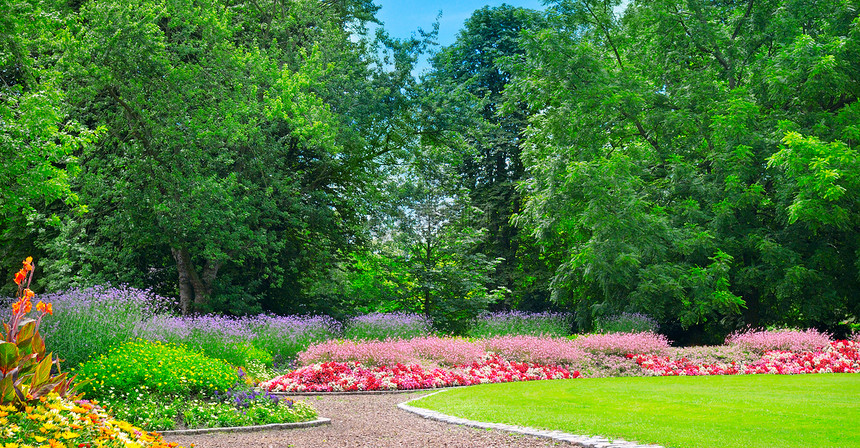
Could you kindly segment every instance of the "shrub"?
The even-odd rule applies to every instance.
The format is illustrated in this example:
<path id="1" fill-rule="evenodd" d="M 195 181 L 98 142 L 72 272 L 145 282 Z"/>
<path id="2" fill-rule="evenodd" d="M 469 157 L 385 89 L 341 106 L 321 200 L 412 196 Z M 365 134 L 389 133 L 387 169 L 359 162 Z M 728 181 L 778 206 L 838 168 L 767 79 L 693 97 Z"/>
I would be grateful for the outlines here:
<path id="1" fill-rule="evenodd" d="M 223 361 L 210 358 L 186 348 L 154 341 L 139 340 L 123 343 L 97 358 L 78 366 L 77 372 L 82 379 L 89 379 L 93 381 L 82 388 L 88 398 L 99 398 L 107 396 L 112 392 L 127 393 L 137 390 L 144 390 L 150 393 L 166 395 L 171 394 L 185 396 L 198 393 L 211 394 L 217 391 L 225 391 L 238 382 L 237 370 Z"/>
<path id="2" fill-rule="evenodd" d="M 91 358 L 105 353 L 108 348 L 119 345 L 147 333 L 153 317 L 168 310 L 173 304 L 172 300 L 152 294 L 148 291 L 125 287 L 117 288 L 106 286 L 98 286 L 90 288 L 75 289 L 59 293 L 45 295 L 43 300 L 52 302 L 54 314 L 44 319 L 42 331 L 46 341 L 69 366 L 75 366 Z"/>
<path id="3" fill-rule="evenodd" d="M 761 354 L 770 350 L 776 350 L 800 352 L 820 350 L 830 344 L 831 338 L 826 334 L 813 329 L 804 330 L 788 329 L 766 330 L 755 330 L 749 329 L 730 334 L 725 341 L 726 345 L 735 346 Z"/>
<path id="4" fill-rule="evenodd" d="M 598 333 L 646 333 L 644 332 L 656 333 L 659 328 L 658 322 L 654 319 L 646 315 L 639 313 L 624 313 L 605 317 L 597 320 L 595 324 L 595 331 Z"/>
<path id="5" fill-rule="evenodd" d="M 374 313 L 352 318 L 345 325 L 343 337 L 347 339 L 359 340 L 410 339 L 429 335 L 431 331 L 431 321 L 425 316 L 417 313 L 399 312 L 392 313 Z"/>
<path id="6" fill-rule="evenodd" d="M 593 334 L 581 336 L 573 340 L 574 345 L 588 352 L 623 356 L 629 354 L 647 354 L 645 353 L 658 354 L 663 353 L 670 348 L 668 340 L 665 336 L 649 332 L 642 333 L 623 333 Z"/>
<path id="7" fill-rule="evenodd" d="M 506 312 L 487 313 L 476 318 L 468 335 L 474 337 L 483 338 L 510 335 L 553 336 L 561 337 L 569 335 L 572 324 L 572 316 L 566 313 L 543 312 L 539 313 L 531 313 L 519 311 L 504 311 Z"/>

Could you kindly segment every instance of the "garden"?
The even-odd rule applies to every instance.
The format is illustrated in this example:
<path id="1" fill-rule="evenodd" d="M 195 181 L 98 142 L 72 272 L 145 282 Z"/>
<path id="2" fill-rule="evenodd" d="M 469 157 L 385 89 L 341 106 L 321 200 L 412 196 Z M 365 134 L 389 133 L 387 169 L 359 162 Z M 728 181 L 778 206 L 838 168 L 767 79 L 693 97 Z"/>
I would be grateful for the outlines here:
<path id="1" fill-rule="evenodd" d="M 720 346 L 673 347 L 648 316 L 626 313 L 603 323 L 601 333 L 570 334 L 571 317 L 562 313 L 501 312 L 484 314 L 471 322 L 469 333 L 459 336 L 438 334 L 425 316 L 411 313 L 368 314 L 340 322 L 326 316 L 284 317 L 267 314 L 237 318 L 209 315 L 179 317 L 170 313 L 170 300 L 140 289 L 102 287 L 88 288 L 41 296 L 37 304 L 30 288 L 34 263 L 28 258 L 14 278 L 18 288 L 0 348 L 0 419 L 4 426 L 0 441 L 8 446 L 167 446 L 157 431 L 256 425 L 309 421 L 318 417 L 311 406 L 289 394 L 435 389 L 501 383 L 524 383 L 504 386 L 504 394 L 471 388 L 463 395 L 443 394 L 427 400 L 428 406 L 501 422 L 526 403 L 504 400 L 513 410 L 501 411 L 482 394 L 509 395 L 535 380 L 573 380 L 540 382 L 565 386 L 542 386 L 545 395 L 530 399 L 556 404 L 543 416 L 529 422 L 552 426 L 575 410 L 571 402 L 583 399 L 580 390 L 591 393 L 596 404 L 609 395 L 638 393 L 636 408 L 684 399 L 651 389 L 663 383 L 644 383 L 632 377 L 682 377 L 711 376 L 753 378 L 763 374 L 850 374 L 839 378 L 806 375 L 794 391 L 821 386 L 835 404 L 856 390 L 860 367 L 860 337 L 840 341 L 816 330 L 749 330 L 730 334 Z M 738 398 L 751 392 L 726 380 L 701 382 L 673 380 L 672 387 L 691 386 L 688 396 L 734 390 Z M 578 426 L 572 430 L 599 431 L 674 443 L 675 438 L 653 435 L 671 415 L 663 414 L 649 434 L 604 426 Z M 627 412 L 604 404 L 584 407 L 594 421 L 618 421 L 610 412 Z M 769 395 L 772 406 L 789 399 L 787 394 Z M 756 383 L 755 388 L 786 389 L 778 383 Z M 705 446 L 681 437 L 680 446 Z M 842 415 L 857 413 L 856 405 L 847 405 Z M 602 420 L 594 416 L 598 408 L 610 413 Z M 795 405 L 806 406 L 807 396 Z"/>

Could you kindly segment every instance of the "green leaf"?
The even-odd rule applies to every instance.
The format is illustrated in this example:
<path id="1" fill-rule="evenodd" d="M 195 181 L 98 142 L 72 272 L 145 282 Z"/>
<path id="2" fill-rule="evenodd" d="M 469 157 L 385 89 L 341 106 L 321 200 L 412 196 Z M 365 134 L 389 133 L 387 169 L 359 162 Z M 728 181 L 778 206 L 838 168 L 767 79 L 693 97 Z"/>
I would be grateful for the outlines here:
<path id="1" fill-rule="evenodd" d="M 0 342 L 0 372 L 4 375 L 19 365 L 20 357 L 18 348 L 16 344 L 8 342 Z"/>

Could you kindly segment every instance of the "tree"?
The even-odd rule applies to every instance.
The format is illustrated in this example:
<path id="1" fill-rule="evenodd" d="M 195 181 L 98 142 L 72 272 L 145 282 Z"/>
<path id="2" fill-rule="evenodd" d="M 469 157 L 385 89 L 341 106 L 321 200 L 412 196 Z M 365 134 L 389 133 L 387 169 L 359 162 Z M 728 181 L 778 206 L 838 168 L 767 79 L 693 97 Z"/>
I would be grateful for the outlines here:
<path id="1" fill-rule="evenodd" d="M 513 98 L 528 98 L 531 116 L 523 158 L 530 178 L 521 187 L 528 200 L 521 220 L 544 244 L 565 255 L 552 280 L 555 299 L 575 306 L 581 324 L 587 326 L 595 316 L 621 311 L 645 311 L 666 325 L 708 332 L 713 339 L 743 325 L 794 325 L 830 327 L 857 317 L 853 299 L 858 289 L 856 208 L 847 207 L 836 191 L 853 183 L 851 138 L 858 95 L 856 45 L 857 12 L 841 1 L 809 6 L 776 2 L 707 3 L 696 0 L 631 3 L 622 16 L 617 15 L 618 2 L 555 1 L 549 12 L 550 27 L 531 34 L 524 44 L 528 51 L 514 79 Z M 800 210 L 835 210 L 840 203 L 846 215 L 823 227 Z M 840 150 L 833 160 L 786 148 L 809 147 L 811 140 Z M 820 190 L 810 190 L 809 177 L 822 177 Z M 818 195 L 816 201 L 804 202 L 804 195 Z"/>
<path id="2" fill-rule="evenodd" d="M 526 126 L 525 102 L 515 101 L 505 110 L 503 94 L 511 75 L 507 65 L 523 55 L 524 51 L 519 42 L 522 31 L 543 27 L 544 23 L 540 14 L 531 10 L 503 5 L 499 7 L 485 7 L 476 11 L 466 22 L 456 41 L 433 56 L 431 70 L 422 82 L 427 92 L 423 108 L 425 140 L 439 146 L 448 146 L 457 153 L 453 158 L 462 161 L 457 167 L 472 204 L 483 212 L 476 217 L 479 227 L 487 228 L 487 236 L 474 250 L 502 260 L 490 280 L 490 285 L 507 288 L 513 291 L 505 305 L 512 306 L 524 298 L 528 278 L 541 273 L 525 273 L 522 269 L 524 262 L 534 268 L 538 265 L 530 260 L 537 257 L 533 242 L 511 223 L 511 217 L 519 213 L 523 201 L 515 186 L 523 178 L 524 168 L 521 159 L 521 138 Z"/>
<path id="3" fill-rule="evenodd" d="M 178 292 L 182 313 L 219 306 L 237 312 L 243 305 L 224 302 L 227 297 L 277 310 L 285 292 L 300 293 L 362 237 L 362 220 L 368 200 L 360 190 L 376 176 L 373 164 L 397 145 L 377 146 L 396 127 L 397 105 L 373 107 L 381 97 L 394 99 L 405 67 L 389 72 L 374 71 L 376 60 L 369 41 L 350 37 L 376 11 L 369 2 L 286 2 L 226 4 L 188 0 L 142 0 L 130 8 L 127 3 L 100 0 L 82 4 L 76 38 L 64 55 L 75 112 L 82 121 L 103 126 L 108 132 L 101 145 L 81 154 L 83 169 L 76 186 L 93 211 L 86 218 L 67 221 L 64 241 L 80 241 L 85 244 L 59 244 L 57 251 L 68 267 L 57 272 L 77 271 L 88 281 L 122 281 Z M 171 270 L 176 280 L 167 282 Z"/>

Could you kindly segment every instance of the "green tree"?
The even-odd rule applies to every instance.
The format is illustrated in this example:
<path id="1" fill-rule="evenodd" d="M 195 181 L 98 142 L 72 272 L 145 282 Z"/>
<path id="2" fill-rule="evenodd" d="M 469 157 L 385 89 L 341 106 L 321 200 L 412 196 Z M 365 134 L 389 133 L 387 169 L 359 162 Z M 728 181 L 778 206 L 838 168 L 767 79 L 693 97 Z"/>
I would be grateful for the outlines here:
<path id="1" fill-rule="evenodd" d="M 705 3 L 697 0 L 633 2 L 619 15 L 619 3 L 588 0 L 554 2 L 547 15 L 551 25 L 523 41 L 528 54 L 519 65 L 511 99 L 528 98 L 531 115 L 523 157 L 530 177 L 521 185 L 528 202 L 520 219 L 552 252 L 564 254 L 552 282 L 555 299 L 575 307 L 582 325 L 588 326 L 595 316 L 626 310 L 647 312 L 669 326 L 709 332 L 713 338 L 745 324 L 831 327 L 857 316 L 854 301 L 858 289 L 857 214 L 851 197 L 837 192 L 854 182 L 851 142 L 858 92 L 857 13 L 847 2 L 831 1 L 820 4 L 772 2 Z M 810 147 L 829 147 L 838 155 L 825 160 Z M 843 217 L 812 219 L 812 215 L 822 211 L 845 212 Z"/>

